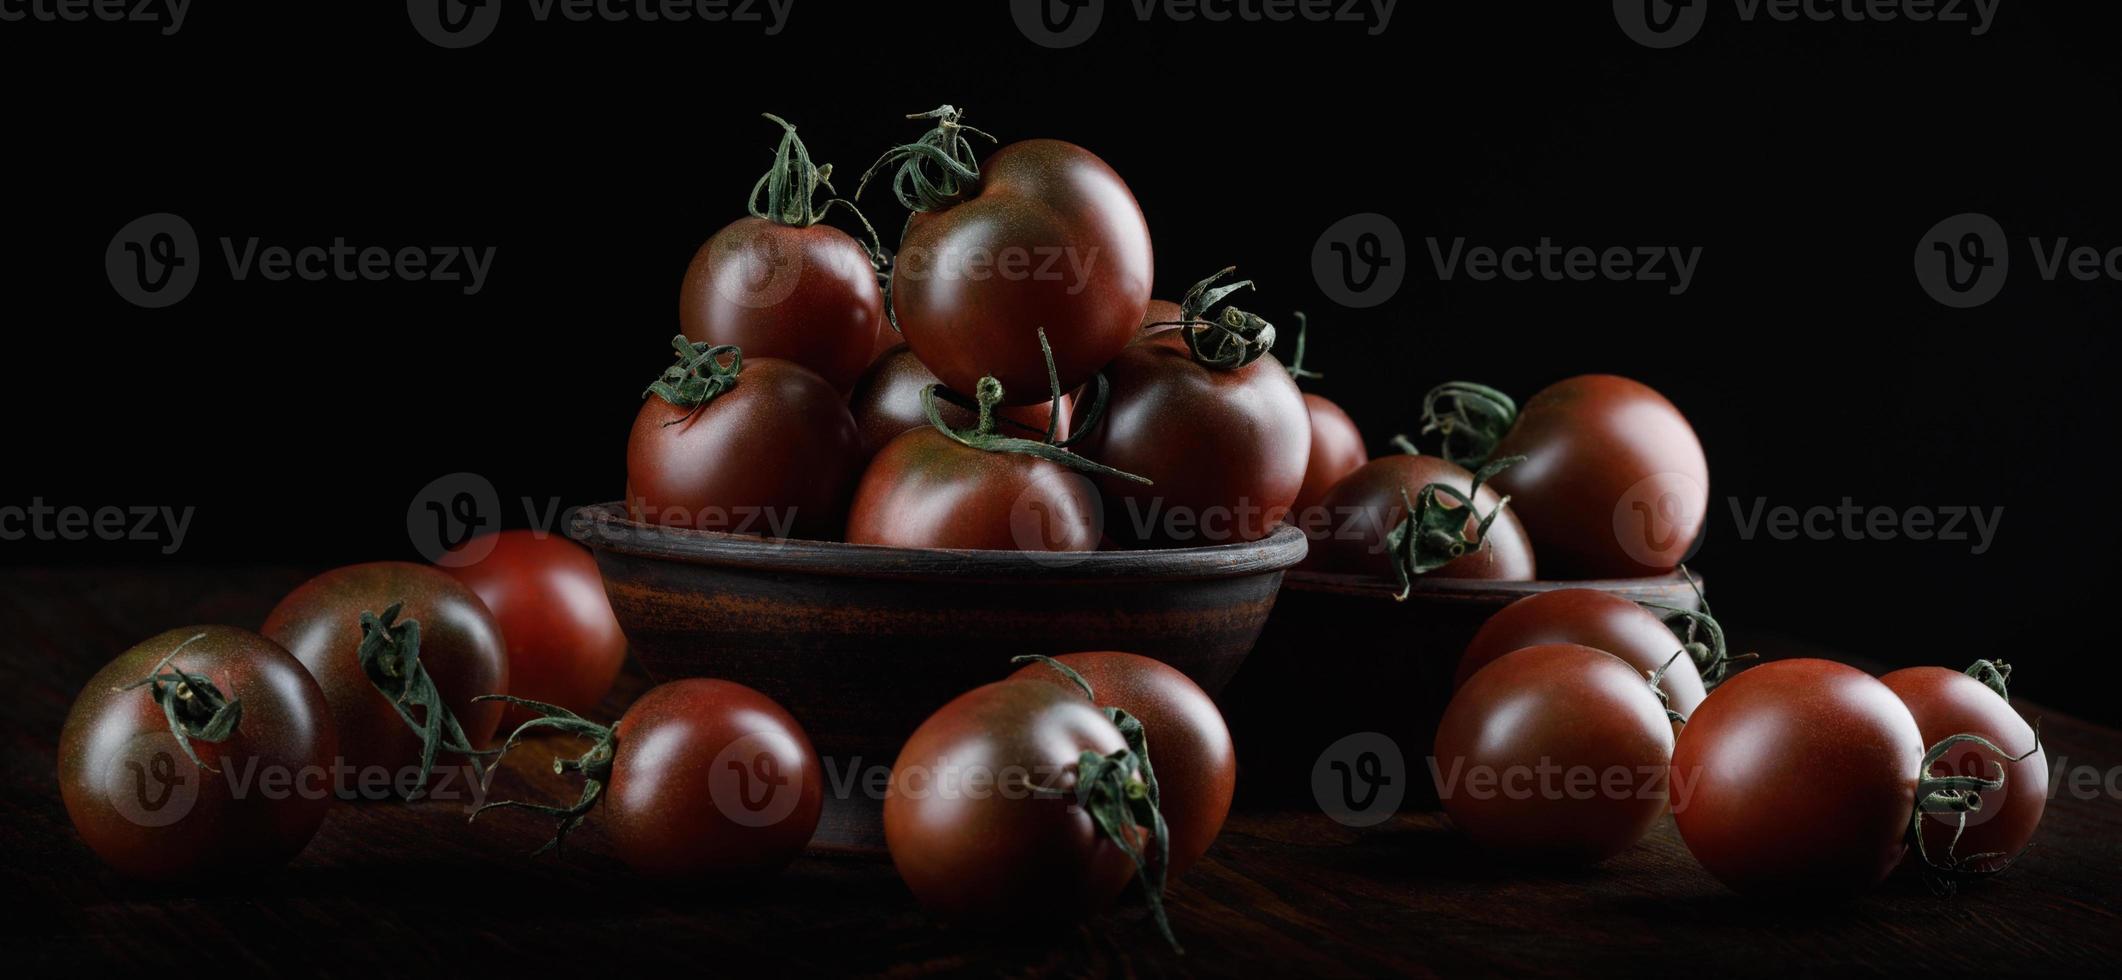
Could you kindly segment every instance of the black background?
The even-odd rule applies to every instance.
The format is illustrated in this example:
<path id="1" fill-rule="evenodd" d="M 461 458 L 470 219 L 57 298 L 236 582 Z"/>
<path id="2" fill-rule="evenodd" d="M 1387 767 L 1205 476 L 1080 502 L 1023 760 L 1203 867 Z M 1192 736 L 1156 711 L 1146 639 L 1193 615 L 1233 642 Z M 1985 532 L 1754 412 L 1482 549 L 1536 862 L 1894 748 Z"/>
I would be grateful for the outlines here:
<path id="1" fill-rule="evenodd" d="M 2040 280 L 2025 238 L 2122 247 L 2110 137 L 2119 113 L 2112 5 L 2004 2 L 1987 37 L 1956 24 L 1742 23 L 1720 2 L 1699 39 L 1658 52 L 1628 41 L 1607 4 L 1401 4 L 1378 37 L 1356 24 L 1141 23 L 1117 0 L 1087 45 L 1053 52 L 1028 42 L 1001 3 L 797 3 L 781 35 L 733 24 L 535 23 L 514 4 L 491 40 L 454 52 L 423 41 L 398 3 L 197 5 L 173 38 L 142 25 L 0 23 L 0 77 L 7 85 L 5 460 L 0 504 L 198 506 L 184 549 L 167 559 L 152 542 L 0 541 L 0 563 L 328 563 L 415 556 L 405 509 L 426 483 L 456 470 L 488 477 L 521 527 L 520 498 L 578 504 L 620 495 L 623 441 L 643 385 L 667 360 L 679 275 L 700 241 L 738 215 L 778 136 L 761 110 L 798 122 L 815 155 L 849 175 L 921 128 L 897 117 L 950 101 L 1002 139 L 1058 136 L 1094 149 L 1127 178 L 1150 217 L 1162 297 L 1227 263 L 1261 282 L 1260 313 L 1310 312 L 1317 390 L 1347 405 L 1377 449 L 1413 422 L 1426 387 L 1464 376 L 1520 393 L 1587 370 L 1623 373 L 1660 388 L 1693 419 L 1713 468 L 1711 532 L 1697 561 L 1734 631 L 1782 631 L 1889 663 L 2014 660 L 2022 694 L 2109 718 L 2095 682 L 2121 678 L 2100 623 L 2117 536 L 2109 498 L 2116 284 Z M 494 245 L 499 258 L 482 295 L 437 283 L 232 282 L 218 256 L 222 236 L 286 245 Z M 1701 268 L 1684 296 L 1653 283 L 1439 282 L 1425 259 L 1428 236 L 1488 245 L 1702 246 Z M 1985 555 L 1965 543 L 1740 539 L 1730 499 L 1744 504 L 2003 507 L 1999 537 Z M 1408 238 L 1416 276 L 1382 308 L 1340 309 L 1312 281 L 1311 248 L 1333 221 L 1366 210 L 1389 214 Z M 144 311 L 113 292 L 101 258 L 120 226 L 158 210 L 182 214 L 200 233 L 210 272 L 179 306 Z M 1987 212 L 2013 237 L 2014 274 L 2000 298 L 1974 311 L 1947 310 L 1917 286 L 1914 245 L 1940 219 Z M 889 235 L 902 214 L 875 191 L 865 205 Z"/>

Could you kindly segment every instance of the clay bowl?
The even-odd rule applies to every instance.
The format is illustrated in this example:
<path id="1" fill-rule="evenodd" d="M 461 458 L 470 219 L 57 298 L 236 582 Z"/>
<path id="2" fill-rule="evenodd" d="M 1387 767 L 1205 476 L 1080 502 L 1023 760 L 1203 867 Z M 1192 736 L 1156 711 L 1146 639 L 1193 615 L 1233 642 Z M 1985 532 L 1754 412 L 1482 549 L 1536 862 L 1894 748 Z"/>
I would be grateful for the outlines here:
<path id="1" fill-rule="evenodd" d="M 1033 556 L 1022 553 L 901 549 L 828 542 L 789 541 L 640 524 L 629 520 L 619 502 L 579 510 L 569 532 L 594 550 L 615 612 L 639 661 L 657 682 L 692 676 L 724 678 L 758 689 L 786 707 L 804 727 L 828 768 L 826 813 L 814 846 L 868 851 L 881 847 L 881 782 L 908 735 L 936 709 L 959 694 L 1012 673 L 1015 655 L 1115 649 L 1156 657 L 1184 672 L 1213 696 L 1238 672 L 1274 605 L 1285 571 L 1303 558 L 1308 547 L 1302 532 L 1286 526 L 1262 541 L 1200 548 Z"/>
<path id="2" fill-rule="evenodd" d="M 1241 763 L 1240 793 L 1251 802 L 1312 805 L 1323 752 L 1348 735 L 1380 732 L 1398 746 L 1407 771 L 1407 800 L 1417 802 L 1434 795 L 1426 763 L 1462 651 L 1489 616 L 1519 598 L 1555 589 L 1586 588 L 1610 592 L 1631 600 L 1694 609 L 1697 597 L 1681 575 L 1617 580 L 1499 582 L 1462 579 L 1421 579 L 1405 601 L 1395 601 L 1391 584 L 1361 577 L 1293 570 L 1284 580 L 1282 593 L 1244 669 L 1221 697 Z"/>

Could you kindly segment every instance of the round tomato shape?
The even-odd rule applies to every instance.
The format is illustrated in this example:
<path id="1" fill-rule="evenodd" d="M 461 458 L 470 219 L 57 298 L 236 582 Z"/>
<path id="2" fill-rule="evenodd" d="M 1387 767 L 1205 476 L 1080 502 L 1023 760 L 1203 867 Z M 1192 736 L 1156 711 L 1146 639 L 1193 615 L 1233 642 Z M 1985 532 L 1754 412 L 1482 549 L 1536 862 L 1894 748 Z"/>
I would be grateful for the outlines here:
<path id="1" fill-rule="evenodd" d="M 1226 821 L 1235 790 L 1236 760 L 1228 726 L 1211 698 L 1183 673 L 1159 660 L 1124 652 L 1084 652 L 1052 658 L 1082 678 L 1095 705 L 1121 709 L 1142 724 L 1148 758 L 1160 790 L 1159 804 L 1168 827 L 1170 875 L 1182 875 L 1205 854 Z M 1072 678 L 1044 662 L 1025 665 L 1012 679 L 1044 681 L 1078 693 L 1082 690 Z"/>
<path id="2" fill-rule="evenodd" d="M 1319 395 L 1306 392 L 1303 397 L 1311 432 L 1310 450 L 1303 480 L 1292 508 L 1299 515 L 1312 513 L 1323 501 L 1332 487 L 1369 461 L 1364 439 L 1352 418 L 1337 404 Z"/>
<path id="3" fill-rule="evenodd" d="M 330 802 L 337 741 L 323 691 L 302 665 L 271 639 L 224 625 L 174 629 L 132 647 L 93 676 L 71 707 L 59 738 L 58 776 L 65 809 L 84 841 L 108 866 L 130 877 L 159 880 L 244 873 L 281 865 L 303 849 L 322 823 Z M 174 704 L 177 726 L 174 730 L 165 704 Z"/>
<path id="4" fill-rule="evenodd" d="M 820 222 L 825 211 L 812 211 L 814 196 L 829 172 L 814 165 L 793 126 L 768 115 L 785 129 L 773 172 L 754 189 L 751 216 L 738 219 L 712 236 L 697 252 L 685 272 L 678 311 L 684 336 L 712 346 L 735 345 L 755 357 L 784 359 L 807 367 L 844 392 L 868 364 L 884 326 L 883 298 L 869 252 L 850 235 Z"/>
<path id="5" fill-rule="evenodd" d="M 468 587 L 437 568 L 404 562 L 378 562 L 342 567 L 317 576 L 285 596 L 266 618 L 262 632 L 285 648 L 316 678 L 336 724 L 337 742 L 354 779 L 345 787 L 363 795 L 386 785 L 389 792 L 412 797 L 429 783 L 424 754 L 432 737 L 436 760 L 486 749 L 500 719 L 501 705 L 474 701 L 478 696 L 508 690 L 508 663 L 499 625 L 479 597 Z M 425 724 L 434 717 L 434 735 L 417 730 L 406 711 Z M 378 655 L 373 665 L 364 664 L 365 645 Z"/>
<path id="6" fill-rule="evenodd" d="M 1101 519 L 1094 489 L 1087 477 L 1051 460 L 1023 454 L 987 451 L 967 446 L 930 426 L 900 434 L 880 451 L 863 476 L 851 508 L 846 539 L 852 543 L 914 548 L 1032 551 L 1092 551 L 1099 546 Z"/>
<path id="7" fill-rule="evenodd" d="M 1938 667 L 1916 667 L 1894 671 L 1879 678 L 1909 709 L 1926 744 L 1937 744 L 1959 733 L 1977 733 L 2008 754 L 2006 758 L 1975 744 L 1958 744 L 1932 765 L 1932 773 L 1976 777 L 1992 776 L 2001 762 L 2004 772 L 2003 788 L 1981 794 L 1981 806 L 1969 813 L 1927 813 L 1921 820 L 1925 856 L 1937 864 L 1974 873 L 2002 871 L 2028 845 L 2045 810 L 2049 781 L 2048 762 L 2034 731 L 2001 692 L 2009 668 L 1984 661 L 1965 673 Z"/>
<path id="8" fill-rule="evenodd" d="M 936 157 L 897 149 L 878 166 L 899 162 L 900 199 L 915 212 L 906 226 L 894 268 L 890 300 L 905 341 L 946 386 L 970 392 L 982 376 L 994 375 L 1018 405 L 1039 401 L 1048 391 L 1047 367 L 1035 332 L 1043 327 L 1051 341 L 1062 391 L 1074 390 L 1113 359 L 1139 333 L 1154 280 L 1152 246 L 1145 218 L 1130 189 L 1106 163 L 1082 147 L 1058 140 L 1034 139 L 1003 146 L 974 169 L 972 148 L 955 108 L 931 113 L 940 126 L 920 141 L 952 159 L 947 182 L 909 180 L 908 171 L 941 166 Z"/>
<path id="9" fill-rule="evenodd" d="M 1109 758 L 1128 749 L 1121 732 L 1081 692 L 1048 683 L 1008 680 L 980 687 L 947 703 L 917 729 L 896 758 L 883 814 L 885 837 L 895 867 L 924 909 L 947 922 L 975 926 L 1069 923 L 1110 907 L 1138 870 L 1127 849 L 1146 842 L 1131 835 L 1124 846 L 1101 830 L 1089 809 L 1078 804 L 1084 754 Z M 1140 781 L 1131 771 L 1120 778 Z"/>
<path id="10" fill-rule="evenodd" d="M 1563 864 L 1595 864 L 1636 844 L 1665 812 L 1667 772 L 1675 742 L 1670 718 L 1643 674 L 1631 665 L 1602 650 L 1561 642 L 1511 651 L 1475 673 L 1454 695 L 1442 718 L 1435 740 L 1435 774 L 1440 801 L 1456 826 L 1477 843 L 1514 857 Z"/>
<path id="11" fill-rule="evenodd" d="M 1235 367 L 1212 365 L 1193 355 L 1181 329 L 1152 332 L 1127 348 L 1107 367 L 1111 396 L 1101 424 L 1085 425 L 1090 406 L 1078 405 L 1079 451 L 1117 469 L 1148 478 L 1149 484 L 1102 478 L 1107 532 L 1116 542 L 1136 546 L 1200 546 L 1261 539 L 1286 519 L 1303 483 L 1311 452 L 1311 430 L 1303 396 L 1282 366 L 1269 353 Z"/>
<path id="12" fill-rule="evenodd" d="M 1668 574 L 1685 558 L 1701 532 L 1707 515 L 1709 474 L 1701 443 L 1684 416 L 1664 396 L 1637 381 L 1610 375 L 1587 375 L 1563 380 L 1539 392 L 1523 406 L 1493 451 L 1493 457 L 1524 456 L 1524 460 L 1496 477 L 1497 490 L 1510 496 L 1551 577 L 1594 579 Z"/>
<path id="13" fill-rule="evenodd" d="M 867 455 L 873 455 L 901 433 L 930 426 L 922 400 L 922 390 L 939 382 L 905 345 L 895 346 L 879 357 L 857 383 L 848 400 Z M 1045 438 L 1052 411 L 1052 401 L 997 409 L 1005 421 L 997 427 L 1003 434 L 1035 439 Z M 975 411 L 944 401 L 939 407 L 946 423 L 958 429 L 970 428 L 978 423 Z M 1063 394 L 1057 439 L 1068 438 L 1071 398 Z"/>
<path id="14" fill-rule="evenodd" d="M 475 593 L 497 620 L 507 650 L 509 693 L 528 699 L 553 703 L 577 712 L 594 712 L 624 666 L 628 643 L 612 609 L 596 561 L 587 549 L 564 537 L 526 530 L 509 530 L 472 539 L 443 556 L 437 564 Z M 503 727 L 511 729 L 533 717 L 525 711 L 504 711 Z"/>
<path id="15" fill-rule="evenodd" d="M 1860 670 L 1830 660 L 1798 659 L 1766 663 L 1733 676 L 1702 702 L 1680 731 L 1672 760 L 1672 809 L 1685 844 L 1704 867 L 1733 890 L 1750 894 L 1850 894 L 1875 886 L 1902 860 L 1913 817 L 1925 748 L 1915 720 L 1890 688 Z"/>
<path id="16" fill-rule="evenodd" d="M 629 508 L 635 520 L 646 523 L 779 538 L 837 539 L 844 524 L 848 499 L 862 466 L 860 435 L 841 395 L 819 375 L 790 361 L 746 358 L 739 351 L 701 346 L 677 337 L 681 362 L 653 386 L 635 421 L 628 445 Z"/>
<path id="17" fill-rule="evenodd" d="M 1659 687 L 1667 696 L 1669 708 L 1683 716 L 1691 715 L 1707 694 L 1695 662 L 1683 650 L 1683 643 L 1658 615 L 1636 603 L 1611 593 L 1584 589 L 1563 589 L 1528 596 L 1510 604 L 1487 620 L 1464 651 L 1454 679 L 1454 688 L 1462 687 L 1474 673 L 1511 652 L 1528 647 L 1552 644 L 1577 644 L 1613 654 L 1644 675 L 1663 672 Z"/>
<path id="18" fill-rule="evenodd" d="M 559 808 L 556 847 L 601 804 L 597 819 L 618 856 L 640 875 L 663 878 L 759 874 L 779 870 L 800 854 L 815 832 L 823 807 L 825 775 L 804 729 L 780 705 L 753 689 L 729 681 L 695 678 L 666 683 L 644 693 L 612 727 L 597 725 L 556 706 L 507 698 L 544 717 L 518 730 L 517 736 L 545 728 L 591 741 L 589 749 L 565 768 L 585 774 L 585 791 L 573 807 Z M 481 808 L 512 807 L 550 811 L 521 801 L 502 801 Z"/>
<path id="19" fill-rule="evenodd" d="M 1532 545 L 1510 504 L 1506 504 L 1489 483 L 1473 487 L 1475 474 L 1437 457 L 1400 453 L 1370 461 L 1341 480 L 1327 494 L 1304 528 L 1312 541 L 1306 565 L 1319 571 L 1366 575 L 1389 582 L 1423 574 L 1447 578 L 1529 580 L 1537 577 Z M 1409 569 L 1405 553 L 1394 547 L 1394 536 L 1410 521 L 1406 501 L 1414 500 L 1420 508 L 1425 486 L 1443 484 L 1471 497 L 1476 511 L 1460 522 L 1459 536 L 1449 542 L 1464 551 L 1453 557 L 1453 547 L 1440 544 L 1422 549 L 1415 568 Z M 1463 508 L 1459 501 L 1439 492 L 1432 497 L 1438 515 Z M 1485 532 L 1478 530 L 1481 519 L 1494 515 Z"/>

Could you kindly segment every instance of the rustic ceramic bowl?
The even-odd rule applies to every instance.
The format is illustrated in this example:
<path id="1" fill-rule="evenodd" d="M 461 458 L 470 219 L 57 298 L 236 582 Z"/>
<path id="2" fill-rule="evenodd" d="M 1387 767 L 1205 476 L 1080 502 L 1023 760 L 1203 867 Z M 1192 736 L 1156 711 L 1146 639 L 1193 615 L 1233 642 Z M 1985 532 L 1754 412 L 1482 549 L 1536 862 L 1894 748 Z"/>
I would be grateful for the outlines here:
<path id="1" fill-rule="evenodd" d="M 1391 585 L 1367 578 L 1297 571 L 1285 577 L 1282 594 L 1246 665 L 1221 698 L 1240 757 L 1240 793 L 1249 800 L 1281 803 L 1310 802 L 1342 778 L 1321 755 L 1344 738 L 1368 732 L 1383 735 L 1398 747 L 1406 773 L 1407 800 L 1420 801 L 1433 794 L 1426 762 L 1462 652 L 1483 623 L 1498 610 L 1522 597 L 1556 589 L 1587 588 L 1613 593 L 1631 600 L 1695 609 L 1696 595 L 1681 575 L 1617 580 L 1500 582 L 1464 579 L 1422 578 L 1405 601 L 1395 601 Z"/>
<path id="2" fill-rule="evenodd" d="M 828 767 L 827 806 L 817 846 L 866 850 L 881 846 L 879 782 L 908 736 L 932 712 L 957 695 L 1013 672 L 1012 656 L 1115 649 L 1156 657 L 1180 669 L 1213 696 L 1237 673 L 1275 603 L 1284 573 L 1307 553 L 1303 533 L 1287 526 L 1259 542 L 1184 549 L 1034 556 L 1023 553 L 900 549 L 826 542 L 788 541 L 639 524 L 615 502 L 579 510 L 570 533 L 594 550 L 615 612 L 635 654 L 657 682 L 696 675 L 728 679 L 758 689 L 786 707 L 802 724 Z"/>

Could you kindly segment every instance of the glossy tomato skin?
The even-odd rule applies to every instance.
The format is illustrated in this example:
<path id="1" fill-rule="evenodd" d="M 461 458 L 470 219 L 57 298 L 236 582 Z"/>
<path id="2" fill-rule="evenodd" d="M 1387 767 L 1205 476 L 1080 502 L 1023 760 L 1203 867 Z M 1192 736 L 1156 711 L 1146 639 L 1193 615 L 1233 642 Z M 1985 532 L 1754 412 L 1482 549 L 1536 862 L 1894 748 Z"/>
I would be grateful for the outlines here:
<path id="1" fill-rule="evenodd" d="M 665 683 L 647 692 L 633 704 L 613 729 L 618 747 L 598 820 L 620 858 L 641 875 L 664 878 L 754 874 L 779 870 L 800 854 L 815 832 L 823 807 L 825 775 L 806 732 L 784 708 L 757 691 L 729 681 L 694 678 Z"/>
<path id="2" fill-rule="evenodd" d="M 1352 418 L 1337 404 L 1319 395 L 1304 392 L 1303 396 L 1311 431 L 1311 443 L 1305 474 L 1293 507 L 1297 513 L 1304 514 L 1317 507 L 1334 485 L 1369 461 L 1363 437 Z"/>
<path id="3" fill-rule="evenodd" d="M 1498 611 L 1479 630 L 1462 655 L 1453 683 L 1455 690 L 1482 667 L 1520 648 L 1557 643 L 1579 644 L 1615 655 L 1645 675 L 1665 669 L 1661 685 L 1673 710 L 1688 717 L 1707 695 L 1694 661 L 1680 652 L 1683 644 L 1658 616 L 1636 603 L 1611 593 L 1585 589 L 1563 589 L 1527 596 Z"/>
<path id="4" fill-rule="evenodd" d="M 1146 221 L 1128 186 L 1101 160 L 1083 148 L 1057 140 L 1035 139 L 1004 146 L 983 162 L 981 182 L 975 194 L 943 210 L 914 214 L 901 243 L 891 297 L 903 337 L 925 364 L 954 391 L 972 392 L 982 376 L 996 376 L 1012 404 L 1029 404 L 1049 395 L 1048 375 L 1036 333 L 1043 327 L 1052 346 L 1061 389 L 1069 392 L 1092 377 L 1137 335 L 1150 298 L 1154 261 Z"/>
<path id="5" fill-rule="evenodd" d="M 628 442 L 629 509 L 636 521 L 704 530 L 823 540 L 837 539 L 844 524 L 847 503 L 862 464 L 860 435 L 841 395 L 818 374 L 786 360 L 744 358 L 738 384 L 694 411 L 652 395 L 644 400 Z"/>
<path id="6" fill-rule="evenodd" d="M 1406 516 L 1405 499 L 1415 499 L 1422 487 L 1438 482 L 1465 491 L 1471 486 L 1473 474 L 1440 458 L 1402 453 L 1373 459 L 1342 479 L 1325 496 L 1316 510 L 1306 516 L 1304 529 L 1312 542 L 1305 566 L 1319 571 L 1369 575 L 1385 582 L 1393 582 L 1392 557 L 1384 539 Z M 1519 581 L 1537 577 L 1532 544 L 1514 512 L 1514 500 L 1491 524 L 1481 547 L 1427 574 L 1438 577 Z M 1502 502 L 1491 484 L 1485 484 L 1473 497 L 1480 513 L 1487 514 Z M 1439 497 L 1440 504 L 1457 506 L 1451 499 Z M 1470 516 L 1468 530 L 1476 521 Z"/>
<path id="7" fill-rule="evenodd" d="M 690 341 L 739 346 L 749 357 L 784 359 L 808 367 L 841 391 L 847 390 L 868 363 L 885 326 L 882 294 L 866 250 L 848 234 L 823 224 L 800 228 L 747 216 L 723 228 L 697 251 L 684 276 L 679 307 L 682 332 Z"/>
<path id="8" fill-rule="evenodd" d="M 1056 463 L 1021 454 L 988 452 L 964 446 L 930 427 L 905 432 L 886 444 L 864 474 L 851 508 L 846 539 L 851 543 L 917 548 L 1035 551 L 1090 551 L 1099 547 L 1099 505 L 1090 480 Z"/>
<path id="9" fill-rule="evenodd" d="M 1636 844 L 1665 812 L 1667 771 L 1674 745 L 1672 725 L 1642 674 L 1616 656 L 1585 646 L 1564 643 L 1535 646 L 1513 651 L 1476 672 L 1452 697 L 1434 741 L 1439 797 L 1455 825 L 1479 844 L 1516 858 L 1563 864 L 1595 864 Z"/>
<path id="10" fill-rule="evenodd" d="M 624 665 L 628 644 L 610 604 L 595 559 L 586 548 L 561 536 L 525 530 L 510 530 L 476 538 L 443 555 L 437 565 L 477 594 L 499 625 L 507 653 L 510 694 L 563 707 L 584 715 L 593 715 Z M 512 706 L 504 711 L 501 731 L 510 731 L 535 715 Z"/>
<path id="11" fill-rule="evenodd" d="M 1901 861 L 1914 807 L 1923 742 L 1915 721 L 1891 689 L 1858 669 L 1824 659 L 1795 659 L 1766 663 L 1732 676 L 1710 694 L 1682 728 L 1673 756 L 1672 809 L 1683 840 L 1700 863 L 1730 888 L 1744 894 L 1848 895 L 1874 887 Z"/>
<path id="12" fill-rule="evenodd" d="M 1226 820 L 1235 791 L 1236 761 L 1228 726 L 1211 698 L 1183 673 L 1160 661 L 1131 653 L 1106 651 L 1067 654 L 1054 658 L 1079 673 L 1092 686 L 1097 707 L 1118 707 L 1142 721 L 1150 762 L 1159 780 L 1161 807 L 1170 835 L 1171 875 L 1185 874 L 1209 848 Z M 1035 663 L 1024 666 L 1012 679 L 1043 681 L 1080 694 L 1076 684 L 1047 664 Z"/>
<path id="13" fill-rule="evenodd" d="M 500 703 L 472 701 L 480 695 L 509 692 L 508 663 L 500 626 L 474 591 L 439 569 L 405 562 L 377 562 L 341 567 L 315 577 L 285 596 L 267 617 L 261 632 L 286 649 L 316 678 L 336 724 L 338 745 L 360 789 L 370 772 L 385 771 L 395 792 L 417 774 L 423 742 L 361 668 L 357 653 L 363 636 L 359 618 L 364 611 L 380 616 L 393 604 L 404 603 L 398 621 L 417 620 L 420 626 L 419 659 L 474 748 L 489 748 L 501 716 Z M 437 755 L 437 767 L 465 762 L 444 752 Z"/>
<path id="14" fill-rule="evenodd" d="M 1701 443 L 1684 416 L 1663 395 L 1640 383 L 1613 375 L 1584 375 L 1552 384 L 1529 400 L 1491 458 L 1522 455 L 1527 458 L 1494 479 L 1499 491 L 1508 495 L 1536 545 L 1550 577 L 1594 579 L 1667 574 L 1683 560 L 1701 532 L 1707 514 L 1709 474 Z"/>
<path id="15" fill-rule="evenodd" d="M 848 402 L 860 433 L 865 455 L 872 456 L 893 438 L 906 431 L 931 425 L 923 405 L 922 391 L 938 381 L 903 344 L 880 355 L 856 384 Z M 1036 404 L 1001 408 L 998 413 L 1024 427 L 998 423 L 998 431 L 1005 435 L 1039 440 L 1044 439 L 1052 405 L 1048 400 Z M 977 412 L 946 402 L 939 402 L 945 423 L 961 430 L 972 429 L 977 423 Z M 1068 438 L 1071 397 L 1063 394 L 1060 427 L 1056 438 Z"/>
<path id="16" fill-rule="evenodd" d="M 1949 853 L 1964 859 L 1989 853 L 2000 856 L 1971 863 L 1970 872 L 1999 871 L 2028 846 L 2043 814 L 2048 795 L 2049 772 L 2045 751 L 2039 750 L 2036 734 L 2019 713 L 1991 688 L 1962 672 L 1938 667 L 1914 667 L 1891 672 L 1879 678 L 1911 711 L 1926 747 L 1963 733 L 1981 735 L 2013 757 L 2031 751 L 2032 755 L 2015 762 L 1973 744 L 1952 748 L 1932 769 L 1939 775 L 1993 776 L 1999 763 L 2005 768 L 2005 784 L 2001 789 L 1982 794 L 1982 809 L 1966 815 L 1966 825 L 1956 846 L 1952 838 L 1961 821 L 1956 814 L 1929 814 L 1922 821 L 1926 849 L 1932 860 L 1944 864 Z M 1921 861 L 1912 851 L 1909 861 Z"/>
<path id="17" fill-rule="evenodd" d="M 64 806 L 83 839 L 105 864 L 128 877 L 160 881 L 245 873 L 279 866 L 301 851 L 321 825 L 331 801 L 336 735 L 323 692 L 303 666 L 272 640 L 231 626 L 200 626 L 167 631 L 128 650 L 90 679 L 70 710 L 60 737 L 59 778 Z M 191 741 L 202 762 L 220 772 L 200 771 L 176 743 L 164 712 L 147 689 L 118 690 L 147 676 L 166 655 L 197 634 L 167 668 L 208 677 L 224 697 L 242 702 L 236 733 L 224 742 Z M 268 793 L 260 779 L 276 781 L 280 789 Z"/>
<path id="18" fill-rule="evenodd" d="M 1167 329 L 1184 319 L 1182 307 L 1176 303 L 1168 300 L 1152 299 L 1149 304 L 1142 319 L 1142 329 L 1146 332 L 1153 332 Z"/>
<path id="19" fill-rule="evenodd" d="M 1098 480 L 1105 501 L 1107 534 L 1124 545 L 1162 547 L 1211 545 L 1262 539 L 1287 518 L 1303 483 L 1311 447 L 1311 433 L 1303 396 L 1282 366 L 1270 355 L 1232 372 L 1212 369 L 1193 361 L 1178 330 L 1154 332 L 1124 350 L 1106 370 L 1112 386 L 1105 418 L 1075 446 L 1077 452 L 1104 465 L 1150 479 L 1152 486 L 1105 476 Z M 1078 431 L 1091 406 L 1078 404 Z"/>

